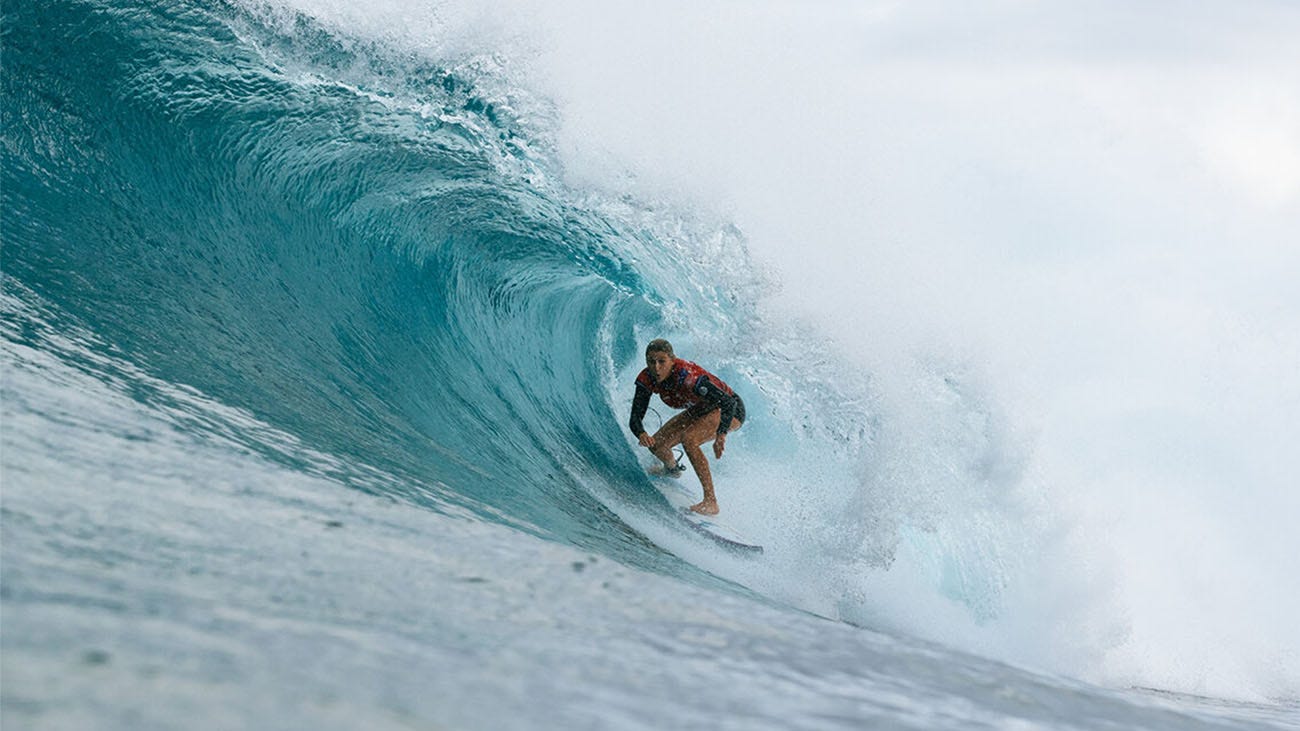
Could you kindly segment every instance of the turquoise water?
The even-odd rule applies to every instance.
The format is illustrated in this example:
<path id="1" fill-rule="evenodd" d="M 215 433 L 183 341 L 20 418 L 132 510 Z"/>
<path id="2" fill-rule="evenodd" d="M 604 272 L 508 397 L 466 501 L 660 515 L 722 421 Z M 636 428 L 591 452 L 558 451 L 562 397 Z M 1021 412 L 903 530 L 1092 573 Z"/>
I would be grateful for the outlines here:
<path id="1" fill-rule="evenodd" d="M 961 373 L 937 367 L 916 389 L 942 424 L 933 464 L 903 467 L 872 376 L 844 365 L 817 336 L 764 319 L 758 302 L 766 280 L 749 261 L 743 236 L 725 222 L 567 185 L 548 129 L 550 108 L 483 58 L 409 55 L 281 9 L 240 3 L 4 2 L 3 231 L 3 722 L 21 728 L 1006 728 L 1246 728 L 1296 724 L 1294 700 L 1241 702 L 1087 682 L 921 636 L 896 619 L 912 583 L 891 584 L 891 566 L 920 567 L 941 622 L 984 627 L 1001 617 L 1030 541 L 1019 510 L 983 502 L 1019 481 L 1019 456 L 999 428 L 997 410 Z M 644 340 L 663 334 L 745 394 L 752 417 L 716 469 L 729 518 L 768 547 L 762 560 L 721 554 L 666 513 L 626 432 L 626 409 Z M 926 494 L 953 484 L 980 487 L 944 497 L 961 516 L 927 514 Z M 897 473 L 922 477 L 920 495 L 887 492 Z M 790 488 L 791 471 L 819 488 L 812 508 Z"/>

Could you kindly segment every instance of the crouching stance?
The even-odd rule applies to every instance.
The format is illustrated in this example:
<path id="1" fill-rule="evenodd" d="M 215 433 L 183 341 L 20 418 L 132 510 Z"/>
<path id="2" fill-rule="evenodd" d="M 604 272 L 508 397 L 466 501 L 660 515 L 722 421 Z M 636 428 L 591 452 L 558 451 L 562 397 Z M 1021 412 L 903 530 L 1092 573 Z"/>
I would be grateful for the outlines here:
<path id="1" fill-rule="evenodd" d="M 637 377 L 629 425 L 632 432 L 662 463 L 662 470 L 655 473 L 676 476 L 685 468 L 678 464 L 672 449 L 680 443 L 703 488 L 703 501 L 691 507 L 694 512 L 715 516 L 719 511 L 708 461 L 700 447 L 712 440 L 715 459 L 723 456 L 728 432 L 740 428 L 745 419 L 745 404 L 724 381 L 694 363 L 676 357 L 668 340 L 655 339 L 646 348 L 646 367 Z M 667 406 L 685 410 L 671 418 L 651 437 L 643 428 L 642 423 L 652 394 L 658 394 Z"/>

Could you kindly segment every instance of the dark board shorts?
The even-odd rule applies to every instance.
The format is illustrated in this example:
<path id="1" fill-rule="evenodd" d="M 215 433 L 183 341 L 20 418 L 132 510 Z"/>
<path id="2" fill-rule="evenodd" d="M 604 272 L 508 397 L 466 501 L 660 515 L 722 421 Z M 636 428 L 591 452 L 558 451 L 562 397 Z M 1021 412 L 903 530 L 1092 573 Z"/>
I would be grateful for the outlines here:
<path id="1" fill-rule="evenodd" d="M 696 418 L 706 415 L 719 408 L 711 404 L 703 403 L 697 403 L 690 406 L 686 411 L 691 417 Z M 743 400 L 739 395 L 735 395 L 736 403 L 736 410 L 732 417 L 742 425 L 746 419 L 746 410 Z M 731 425 L 727 425 L 729 429 Z"/>

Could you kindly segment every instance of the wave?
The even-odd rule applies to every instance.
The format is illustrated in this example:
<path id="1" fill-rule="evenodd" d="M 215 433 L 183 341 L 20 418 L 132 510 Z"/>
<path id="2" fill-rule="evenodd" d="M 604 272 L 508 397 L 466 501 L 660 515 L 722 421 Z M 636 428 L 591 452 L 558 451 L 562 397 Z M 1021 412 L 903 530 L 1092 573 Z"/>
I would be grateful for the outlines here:
<path id="1" fill-rule="evenodd" d="M 967 365 L 937 356 L 912 364 L 899 385 L 844 361 L 813 329 L 764 310 L 773 279 L 750 260 L 742 232 L 706 211 L 572 182 L 555 147 L 555 109 L 529 92 L 492 53 L 422 52 L 349 33 L 301 13 L 261 4 L 55 0 L 4 6 L 3 262 L 8 336 L 38 347 L 46 331 L 84 331 L 95 347 L 160 382 L 201 393 L 301 441 L 300 454 L 255 429 L 228 429 L 231 437 L 294 470 L 328 473 L 356 488 L 440 512 L 470 515 L 696 580 L 709 572 L 801 609 L 863 625 L 901 629 L 1005 655 L 1008 623 L 1021 645 L 1008 653 L 1078 670 L 1122 640 L 1119 623 L 1078 617 L 1081 607 L 1054 607 L 1049 618 L 1022 613 L 1041 602 L 1025 584 L 1059 568 L 1061 524 L 1026 479 L 1024 445 Z M 744 393 L 752 417 L 719 467 L 723 505 L 774 549 L 761 565 L 718 557 L 655 521 L 654 496 L 624 427 L 631 385 L 645 340 L 664 335 Z M 185 411 L 175 392 L 137 382 L 135 397 Z"/>
<path id="2" fill-rule="evenodd" d="M 440 510 L 461 509 L 547 537 L 613 552 L 624 560 L 657 563 L 661 552 L 642 537 L 652 494 L 624 431 L 627 403 L 643 340 L 661 334 L 741 388 L 756 415 L 741 439 L 744 463 L 725 462 L 723 478 L 744 486 L 731 505 L 740 519 L 785 548 L 787 565 L 773 571 L 720 566 L 708 555 L 694 559 L 711 570 L 825 615 L 874 622 L 854 574 L 890 565 L 901 546 L 920 546 L 949 597 L 985 617 L 995 612 L 1009 557 L 997 526 L 964 532 L 966 545 L 945 544 L 945 521 L 970 522 L 950 504 L 954 484 L 966 486 L 1013 468 L 989 428 L 988 406 L 947 366 L 934 365 L 915 386 L 947 405 L 924 417 L 946 421 L 938 460 L 915 460 L 917 449 L 880 436 L 883 404 L 868 375 L 844 364 L 802 326 L 762 317 L 760 302 L 772 283 L 749 261 L 742 233 L 706 213 L 569 186 L 546 129 L 549 107 L 516 87 L 490 57 L 430 60 L 330 29 L 310 17 L 262 6 L 64 1 L 6 9 L 5 273 L 72 323 L 160 380 L 194 389 L 302 439 L 310 448 L 359 466 L 356 487 Z M 808 565 L 829 563 L 825 582 L 804 582 Z"/>
<path id="3" fill-rule="evenodd" d="M 492 64 L 477 57 L 443 65 L 356 43 L 304 17 L 233 4 L 70 2 L 6 7 L 5 272 L 72 323 L 159 379 L 198 390 L 294 434 L 319 450 L 392 476 L 361 487 L 433 507 L 453 505 L 562 541 L 608 542 L 615 519 L 592 490 L 635 501 L 651 494 L 624 440 L 621 410 L 606 394 L 619 369 L 638 358 L 637 331 L 673 331 L 673 313 L 691 312 L 691 322 L 732 341 L 751 312 L 725 316 L 718 302 L 737 303 L 739 290 L 753 285 L 738 232 L 685 227 L 680 217 L 564 189 L 546 139 L 529 130 L 510 98 L 492 94 Z M 694 245 L 696 258 L 725 252 L 737 265 L 704 270 L 681 251 Z"/>

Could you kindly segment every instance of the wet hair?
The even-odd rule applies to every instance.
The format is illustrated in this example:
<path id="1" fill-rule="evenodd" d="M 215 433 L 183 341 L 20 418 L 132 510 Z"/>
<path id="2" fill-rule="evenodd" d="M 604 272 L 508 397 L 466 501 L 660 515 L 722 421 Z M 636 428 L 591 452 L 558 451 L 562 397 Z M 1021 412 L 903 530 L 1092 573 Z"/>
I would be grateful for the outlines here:
<path id="1" fill-rule="evenodd" d="M 647 358 L 652 352 L 661 352 L 665 353 L 671 357 L 675 357 L 671 343 L 665 339 L 653 339 L 646 347 L 646 354 Z"/>

